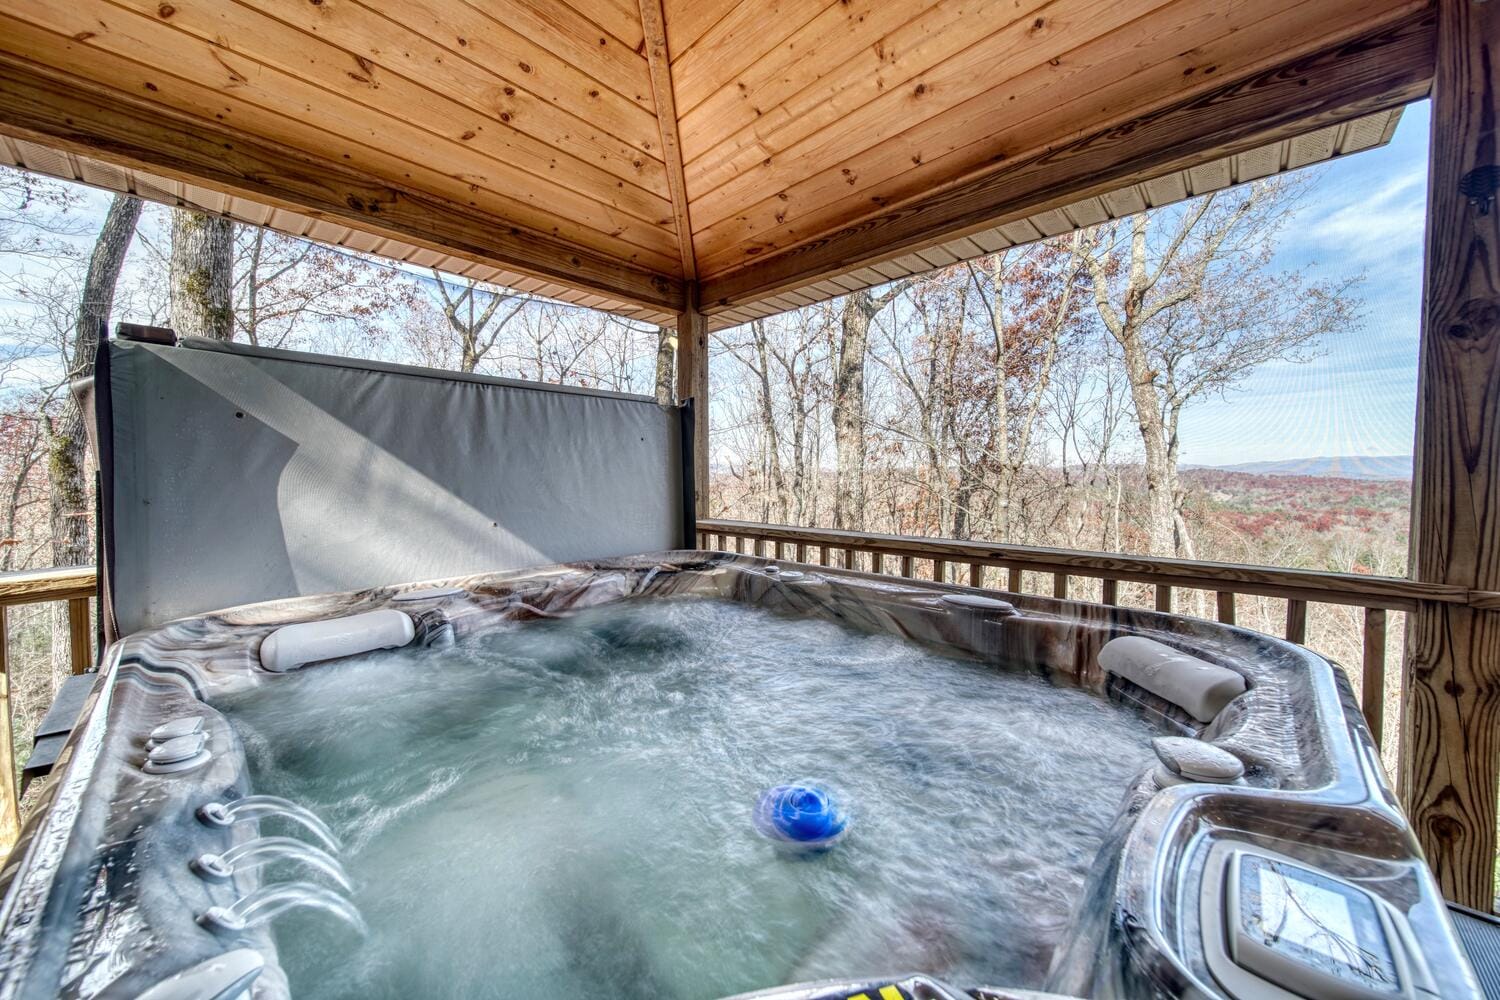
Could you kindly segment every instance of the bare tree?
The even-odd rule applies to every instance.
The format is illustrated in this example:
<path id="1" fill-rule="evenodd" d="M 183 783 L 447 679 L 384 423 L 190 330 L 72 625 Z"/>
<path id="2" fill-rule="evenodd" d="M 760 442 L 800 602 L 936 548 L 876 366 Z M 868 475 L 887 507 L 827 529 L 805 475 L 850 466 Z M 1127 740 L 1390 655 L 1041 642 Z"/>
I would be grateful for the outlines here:
<path id="1" fill-rule="evenodd" d="M 67 238 L 82 234 L 85 224 L 77 213 L 83 201 L 78 189 L 53 180 L 8 167 L 0 167 L 0 254 L 19 262 L 40 261 L 51 263 L 72 258 L 74 251 Z"/>
<path id="2" fill-rule="evenodd" d="M 1354 322 L 1347 286 L 1305 285 L 1297 274 L 1270 271 L 1279 232 L 1293 214 L 1297 182 L 1275 179 L 1194 200 L 1171 216 L 1143 213 L 1123 223 L 1097 227 L 1086 236 L 1084 253 L 1099 318 L 1120 347 L 1143 448 L 1147 495 L 1147 551 L 1154 555 L 1192 555 L 1193 545 L 1183 514 L 1184 496 L 1178 474 L 1179 418 L 1187 402 L 1206 393 L 1225 391 L 1266 361 L 1297 358 L 1323 334 Z"/>
<path id="3" fill-rule="evenodd" d="M 1032 439 L 1043 408 L 1061 341 L 1076 326 L 1078 315 L 1077 277 L 1081 268 L 1082 234 L 1077 232 L 1069 240 L 1048 241 L 1019 250 L 1002 251 L 988 258 L 988 291 L 975 265 L 968 265 L 971 278 L 985 305 L 990 328 L 994 372 L 986 463 L 993 500 L 989 528 L 992 540 L 1011 541 L 1011 511 L 1021 470 L 1032 458 Z M 1015 294 L 1014 320 L 1007 313 L 1007 288 Z"/>
<path id="4" fill-rule="evenodd" d="M 63 358 L 67 381 L 92 375 L 99 338 L 107 325 L 118 279 L 141 211 L 141 201 L 130 195 L 114 196 L 91 255 L 76 314 L 71 342 L 63 345 Z M 70 394 L 64 394 L 60 416 L 50 422 L 48 437 L 48 467 L 50 486 L 53 562 L 60 566 L 79 565 L 88 562 L 92 546 L 88 522 L 89 504 L 85 471 L 87 451 L 83 414 Z"/>
<path id="5" fill-rule="evenodd" d="M 44 426 L 42 421 L 28 414 L 11 412 L 0 416 L 0 459 L 4 464 L 4 480 L 6 484 L 0 506 L 0 562 L 0 570 L 7 571 L 17 568 L 16 552 L 19 541 L 17 534 L 18 518 L 44 452 Z"/>
<path id="6" fill-rule="evenodd" d="M 234 338 L 233 267 L 234 223 L 229 219 L 178 207 L 172 212 L 169 281 L 172 326 L 179 336 L 195 336 L 227 341 Z"/>
<path id="7" fill-rule="evenodd" d="M 42 410 L 47 439 L 52 564 L 62 567 L 88 563 L 92 550 L 89 491 L 87 487 L 87 442 L 83 414 L 72 395 L 65 392 L 55 419 Z M 141 203 L 136 197 L 121 194 L 113 198 L 90 257 L 69 341 L 60 346 L 65 372 L 64 382 L 93 375 L 97 346 L 107 324 L 118 280 L 140 215 Z M 55 678 L 67 670 L 66 622 L 58 612 L 53 623 L 53 668 Z"/>
<path id="8" fill-rule="evenodd" d="M 675 381 L 675 331 L 665 327 L 658 327 L 656 335 L 657 347 L 655 361 L 655 393 L 658 403 L 665 406 L 673 404 L 676 398 Z"/>
<path id="9" fill-rule="evenodd" d="M 457 337 L 459 350 L 458 371 L 473 373 L 494 347 L 502 332 L 527 302 L 526 298 L 486 289 L 472 279 L 455 279 L 433 270 L 434 284 L 439 297 L 444 318 L 451 332 Z M 500 314 L 500 306 L 510 304 L 508 309 Z M 450 285 L 458 289 L 456 295 Z"/>
<path id="10" fill-rule="evenodd" d="M 404 297 L 412 296 L 416 284 L 403 275 L 393 275 L 390 266 L 371 262 L 349 253 L 254 226 L 235 227 L 234 318 L 236 333 L 253 346 L 298 347 L 330 326 L 356 324 L 367 327 L 391 313 Z"/>
<path id="11" fill-rule="evenodd" d="M 878 293 L 867 290 L 855 291 L 844 297 L 832 397 L 832 413 L 836 458 L 836 469 L 833 522 L 835 528 L 859 529 L 863 527 L 864 479 L 866 450 L 865 368 L 870 324 L 878 314 L 908 287 L 909 282 L 903 281 L 888 286 Z"/>

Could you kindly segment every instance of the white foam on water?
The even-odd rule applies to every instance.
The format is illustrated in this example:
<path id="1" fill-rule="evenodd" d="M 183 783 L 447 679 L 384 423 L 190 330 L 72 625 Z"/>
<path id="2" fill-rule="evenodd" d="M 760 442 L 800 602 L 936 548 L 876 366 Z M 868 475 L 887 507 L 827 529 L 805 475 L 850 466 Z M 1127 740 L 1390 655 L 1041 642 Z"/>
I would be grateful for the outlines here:
<path id="1" fill-rule="evenodd" d="M 1151 763 L 1151 726 L 1093 696 L 1037 677 L 937 655 L 909 643 L 721 601 L 674 600 L 620 604 L 471 637 L 451 649 L 383 652 L 290 674 L 221 705 L 244 738 L 256 791 L 285 795 L 327 818 L 348 844 L 344 857 L 371 934 L 363 941 L 301 914 L 277 924 L 280 953 L 298 998 L 535 997 L 710 998 L 801 979 L 925 970 L 956 983 L 1038 987 L 1127 783 Z M 804 776 L 835 785 L 852 817 L 849 836 L 833 851 L 807 860 L 778 855 L 751 827 L 753 803 L 764 788 Z"/>

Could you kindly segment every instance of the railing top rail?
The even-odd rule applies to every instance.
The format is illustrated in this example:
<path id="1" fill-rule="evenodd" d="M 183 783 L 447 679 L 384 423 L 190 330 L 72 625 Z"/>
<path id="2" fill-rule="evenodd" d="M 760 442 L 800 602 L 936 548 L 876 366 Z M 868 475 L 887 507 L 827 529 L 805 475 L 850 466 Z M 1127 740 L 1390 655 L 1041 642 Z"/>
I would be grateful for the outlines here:
<path id="1" fill-rule="evenodd" d="M 0 573 L 0 607 L 73 599 L 94 596 L 96 588 L 96 573 L 93 565 L 16 571 Z"/>
<path id="2" fill-rule="evenodd" d="M 1478 608 L 1500 609 L 1500 594 L 1387 576 L 1351 574 L 1160 557 L 1135 556 L 1065 549 L 779 525 L 722 519 L 700 519 L 699 531 L 758 537 L 769 540 L 879 551 L 896 554 L 1016 567 L 1044 572 L 1062 572 L 1108 579 L 1395 609 L 1410 610 L 1420 601 L 1463 604 Z M 97 586 L 93 565 L 0 572 L 0 607 L 94 596 Z"/>
<path id="3" fill-rule="evenodd" d="M 698 531 L 758 537 L 768 540 L 877 551 L 960 562 L 972 562 L 1050 572 L 1206 590 L 1222 591 L 1411 611 L 1421 600 L 1479 607 L 1500 606 L 1500 594 L 1394 577 L 1302 570 L 1172 558 L 1138 556 L 1010 544 L 879 534 L 838 529 L 810 528 L 720 519 L 699 519 Z"/>

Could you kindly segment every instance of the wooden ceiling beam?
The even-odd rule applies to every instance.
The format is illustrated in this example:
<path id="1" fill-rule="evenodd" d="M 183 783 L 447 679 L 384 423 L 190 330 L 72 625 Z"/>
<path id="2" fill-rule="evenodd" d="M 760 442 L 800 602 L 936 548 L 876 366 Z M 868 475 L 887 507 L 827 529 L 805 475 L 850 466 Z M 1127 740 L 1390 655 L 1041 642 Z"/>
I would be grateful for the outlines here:
<path id="1" fill-rule="evenodd" d="M 345 164 L 303 153 L 114 91 L 44 71 L 14 57 L 0 54 L 0 132 L 127 167 L 141 169 L 384 236 L 640 305 L 672 311 L 681 309 L 683 282 L 577 245 L 369 175 Z"/>
<path id="2" fill-rule="evenodd" d="M 1434 66 L 1435 18 L 1428 10 L 1349 41 L 1227 83 L 1215 89 L 957 183 L 752 264 L 701 281 L 702 310 L 709 315 L 857 269 L 1208 161 L 1301 134 L 1333 123 L 1405 104 L 1428 94 Z"/>
<path id="3" fill-rule="evenodd" d="M 639 0 L 646 50 L 666 169 L 668 186 L 685 280 L 691 281 L 697 278 L 696 258 L 690 221 L 684 168 L 662 0 Z"/>

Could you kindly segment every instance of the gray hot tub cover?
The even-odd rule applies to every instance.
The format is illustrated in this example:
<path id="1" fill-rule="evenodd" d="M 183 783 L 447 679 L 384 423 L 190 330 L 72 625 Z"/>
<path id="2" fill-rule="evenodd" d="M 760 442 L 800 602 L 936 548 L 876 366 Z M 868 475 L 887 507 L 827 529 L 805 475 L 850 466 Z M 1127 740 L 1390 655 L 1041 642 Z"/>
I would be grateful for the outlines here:
<path id="1" fill-rule="evenodd" d="M 684 498 L 683 414 L 642 397 L 190 339 L 173 346 L 116 339 L 102 343 L 96 380 L 106 574 L 113 611 L 110 634 L 126 634 L 179 617 L 257 601 L 658 550 L 690 544 L 690 505 Z"/>

